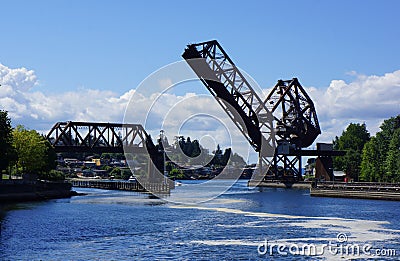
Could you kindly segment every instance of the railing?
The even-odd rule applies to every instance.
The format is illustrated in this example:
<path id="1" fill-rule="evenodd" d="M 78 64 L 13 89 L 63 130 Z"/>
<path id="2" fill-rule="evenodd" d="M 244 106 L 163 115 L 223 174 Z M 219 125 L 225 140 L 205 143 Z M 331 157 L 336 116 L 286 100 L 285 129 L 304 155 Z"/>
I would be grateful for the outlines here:
<path id="1" fill-rule="evenodd" d="M 111 190 L 121 190 L 125 191 L 144 192 L 149 192 L 168 193 L 175 187 L 171 182 L 161 183 L 146 183 L 142 184 L 138 182 L 111 181 L 107 181 L 85 180 L 71 180 L 72 185 L 75 187 L 89 188 L 93 188 Z"/>

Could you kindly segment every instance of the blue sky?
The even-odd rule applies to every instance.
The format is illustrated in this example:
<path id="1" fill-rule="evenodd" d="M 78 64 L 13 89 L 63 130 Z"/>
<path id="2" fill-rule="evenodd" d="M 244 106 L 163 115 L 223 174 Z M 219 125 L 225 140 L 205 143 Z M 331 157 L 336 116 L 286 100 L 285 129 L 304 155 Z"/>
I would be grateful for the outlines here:
<path id="1" fill-rule="evenodd" d="M 147 75 L 162 66 L 180 59 L 180 54 L 187 43 L 215 39 L 219 40 L 238 66 L 242 67 L 263 85 L 272 86 L 277 79 L 297 76 L 304 85 L 319 87 L 327 86 L 331 80 L 346 78 L 346 73 L 352 71 L 368 75 L 388 72 L 399 69 L 400 21 L 398 14 L 400 1 L 231 1 L 227 4 L 213 1 L 188 2 L 184 1 L 2 1 L 2 35 L 0 43 L 1 53 L 0 62 L 9 67 L 26 67 L 34 70 L 39 79 L 41 88 L 46 92 L 65 91 L 82 87 L 123 92 L 138 85 Z"/>
<path id="2" fill-rule="evenodd" d="M 214 1 L 76 1 L 15 1 L 1 1 L 0 78 L 0 108 L 9 110 L 15 124 L 23 124 L 27 127 L 45 131 L 55 122 L 61 120 L 79 120 L 120 121 L 130 94 L 149 74 L 170 63 L 179 61 L 186 44 L 215 39 L 219 41 L 237 65 L 248 73 L 265 89 L 272 87 L 278 79 L 297 77 L 309 91 L 316 104 L 323 131 L 322 141 L 328 141 L 341 132 L 349 122 L 366 122 L 372 133 L 377 130 L 381 120 L 399 113 L 400 85 L 400 19 L 398 13 L 400 9 L 400 1 L 339 1 L 230 1 L 226 3 Z M 194 85 L 192 92 L 205 92 L 200 85 Z M 179 93 L 177 100 L 186 94 Z"/>

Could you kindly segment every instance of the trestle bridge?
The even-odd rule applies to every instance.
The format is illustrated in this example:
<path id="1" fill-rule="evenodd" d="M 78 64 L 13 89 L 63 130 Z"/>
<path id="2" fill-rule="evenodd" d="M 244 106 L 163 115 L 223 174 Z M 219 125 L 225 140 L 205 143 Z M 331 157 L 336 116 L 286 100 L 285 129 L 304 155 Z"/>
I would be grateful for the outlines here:
<path id="1" fill-rule="evenodd" d="M 333 171 L 332 156 L 339 156 L 345 153 L 340 151 L 334 151 L 330 144 L 317 144 L 317 150 L 304 149 L 313 144 L 321 132 L 314 104 L 297 78 L 286 80 L 279 80 L 266 98 L 262 99 L 242 74 L 222 47 L 216 40 L 188 45 L 182 56 L 201 81 L 242 133 L 259 156 L 258 168 L 253 175 L 252 181 L 279 180 L 288 183 L 293 183 L 301 180 L 302 156 L 317 156 L 317 171 L 328 180 L 333 178 Z M 106 152 L 121 153 L 125 152 L 138 153 L 148 153 L 151 159 L 155 160 L 157 152 L 148 150 L 151 138 L 140 124 L 102 123 L 68 121 L 56 123 L 46 136 L 57 152 L 86 152 L 99 153 Z"/>

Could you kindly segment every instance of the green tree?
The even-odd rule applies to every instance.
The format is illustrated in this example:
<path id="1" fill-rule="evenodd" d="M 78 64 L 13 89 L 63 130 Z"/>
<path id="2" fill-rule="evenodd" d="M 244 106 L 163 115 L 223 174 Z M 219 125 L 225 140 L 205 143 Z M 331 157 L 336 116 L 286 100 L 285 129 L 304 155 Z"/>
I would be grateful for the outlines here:
<path id="1" fill-rule="evenodd" d="M 387 149 L 388 148 L 390 141 L 395 131 L 400 128 L 400 115 L 399 115 L 395 117 L 391 117 L 390 119 L 384 120 L 384 121 L 380 127 L 381 131 L 378 133 L 377 134 L 377 138 L 379 138 L 381 143 L 382 141 Z"/>
<path id="2" fill-rule="evenodd" d="M 395 147 L 396 141 L 396 136 L 400 127 L 400 115 L 393 117 L 384 121 L 380 127 L 381 130 L 368 142 L 365 145 L 362 156 L 361 171 L 361 179 L 367 181 L 382 181 L 387 182 L 400 180 L 399 179 L 398 175 L 400 175 L 396 170 L 396 158 L 397 152 Z"/>
<path id="3" fill-rule="evenodd" d="M 169 173 L 169 177 L 174 180 L 179 179 L 184 179 L 185 177 L 183 171 L 179 169 L 175 168 L 173 168 Z"/>
<path id="4" fill-rule="evenodd" d="M 53 170 L 57 167 L 57 154 L 52 146 L 49 141 L 47 141 L 43 136 L 44 144 L 46 147 L 46 151 L 44 161 L 45 159 L 45 164 L 42 170 L 47 173 L 48 173 Z"/>
<path id="5" fill-rule="evenodd" d="M 362 156 L 361 167 L 360 180 L 363 181 L 371 182 L 376 181 L 380 181 L 382 176 L 381 174 L 380 176 L 381 170 L 380 171 L 381 161 L 381 157 L 379 151 L 379 145 L 377 142 L 377 138 L 372 136 L 371 140 L 366 143 L 362 151 Z"/>
<path id="6" fill-rule="evenodd" d="M 58 181 L 66 179 L 65 178 L 65 176 L 63 172 L 52 169 L 53 170 L 51 170 L 47 172 L 40 172 L 38 176 L 39 179 L 54 181 Z"/>
<path id="7" fill-rule="evenodd" d="M 193 152 L 193 148 L 192 143 L 190 137 L 187 137 L 187 139 L 183 150 L 185 154 L 189 157 L 191 157 Z"/>
<path id="8" fill-rule="evenodd" d="M 366 128 L 366 124 L 359 124 L 351 123 L 342 134 L 340 137 L 336 137 L 334 141 L 334 150 L 345 150 L 346 152 L 345 156 L 341 157 L 334 157 L 334 168 L 338 170 L 342 170 L 351 177 L 356 180 L 358 180 L 360 173 L 361 159 L 362 151 L 366 142 L 368 142 L 370 138 L 370 135 Z"/>
<path id="9" fill-rule="evenodd" d="M 399 128 L 394 131 L 394 132 L 389 144 L 389 150 L 388 150 L 385 162 L 385 168 L 384 166 L 385 171 L 384 180 L 386 182 L 396 182 L 400 181 L 400 128 Z"/>
<path id="10" fill-rule="evenodd" d="M 12 133 L 11 120 L 8 116 L 8 112 L 0 110 L 0 180 L 2 177 L 2 171 L 6 169 L 9 165 L 12 160 L 15 160 L 15 153 L 12 146 L 13 137 Z"/>
<path id="11" fill-rule="evenodd" d="M 201 154 L 201 150 L 200 145 L 198 140 L 194 140 L 192 143 L 192 152 L 191 157 L 197 157 Z"/>
<path id="12" fill-rule="evenodd" d="M 23 126 L 19 125 L 14 129 L 13 134 L 13 145 L 16 151 L 18 159 L 17 162 L 17 167 L 25 173 L 30 174 L 37 174 L 41 171 L 47 171 L 52 167 L 49 164 L 50 158 L 54 157 L 52 154 L 50 157 L 48 153 L 50 149 L 48 145 L 48 141 L 42 136 L 34 130 L 26 130 Z"/>
<path id="13" fill-rule="evenodd" d="M 226 150 L 225 148 L 225 151 L 221 159 L 221 164 L 222 166 L 226 166 L 227 165 L 230 158 L 232 154 L 232 152 L 231 148 L 227 148 Z"/>
<path id="14" fill-rule="evenodd" d="M 128 180 L 132 174 L 133 173 L 129 170 L 131 169 L 121 169 L 121 179 Z"/>
<path id="15" fill-rule="evenodd" d="M 116 167 L 112 169 L 110 173 L 110 176 L 114 176 L 116 178 L 120 178 L 121 176 L 121 172 L 120 168 Z"/>

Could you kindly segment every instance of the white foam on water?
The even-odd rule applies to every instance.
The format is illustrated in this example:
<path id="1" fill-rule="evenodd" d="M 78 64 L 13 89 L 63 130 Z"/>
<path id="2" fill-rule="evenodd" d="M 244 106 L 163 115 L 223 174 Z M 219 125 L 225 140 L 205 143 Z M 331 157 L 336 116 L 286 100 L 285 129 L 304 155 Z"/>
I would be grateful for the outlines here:
<path id="1" fill-rule="evenodd" d="M 246 222 L 242 224 L 217 224 L 216 226 L 220 227 L 229 228 L 245 228 L 243 227 L 250 228 L 267 228 L 270 226 L 266 225 L 259 225 L 260 223 L 264 223 L 264 221 L 249 221 L 251 222 Z"/>
<path id="2" fill-rule="evenodd" d="M 242 240 L 194 240 L 189 242 L 191 244 L 200 244 L 212 246 L 225 246 L 229 245 L 246 246 L 258 246 L 260 242 L 254 242 Z"/>
<path id="3" fill-rule="evenodd" d="M 252 227 L 262 228 L 283 227 L 295 227 L 303 229 L 322 229 L 331 236 L 323 237 L 289 238 L 272 240 L 274 242 L 289 245 L 295 243 L 299 244 L 306 243 L 324 244 L 330 242 L 337 243 L 337 234 L 344 233 L 347 237 L 347 243 L 362 245 L 367 243 L 376 248 L 384 242 L 388 242 L 400 238 L 400 230 L 390 229 L 383 226 L 390 224 L 390 222 L 386 221 L 351 219 L 336 217 L 305 216 L 245 211 L 237 209 L 221 207 L 210 207 L 202 205 L 170 205 L 171 208 L 184 209 L 190 208 L 195 209 L 209 211 L 214 211 L 238 215 L 257 217 L 263 219 L 257 221 L 245 222 L 242 224 L 219 224 L 217 225 L 225 228 Z M 223 240 L 204 240 L 190 241 L 190 243 L 202 244 L 216 246 L 220 245 L 257 246 L 262 242 L 258 241 L 231 239 Z M 333 255 L 328 251 L 324 251 L 323 255 L 317 256 L 329 261 L 344 260 L 352 260 L 356 259 L 360 260 L 373 259 L 377 257 L 362 253 L 359 255 Z M 270 223 L 267 225 L 260 225 L 266 221 Z M 271 224 L 271 222 L 277 221 Z"/>
<path id="4" fill-rule="evenodd" d="M 238 214 L 248 216 L 273 218 L 294 219 L 327 219 L 326 217 L 312 217 L 293 215 L 280 214 L 276 214 L 261 212 L 257 212 L 245 211 L 237 209 L 234 209 L 222 207 L 209 207 L 198 205 L 172 205 L 169 207 L 174 208 L 187 208 L 203 210 L 211 211 L 226 212 L 224 213 Z M 336 220 L 351 220 L 353 219 L 348 219 L 332 217 L 328 219 Z"/>

